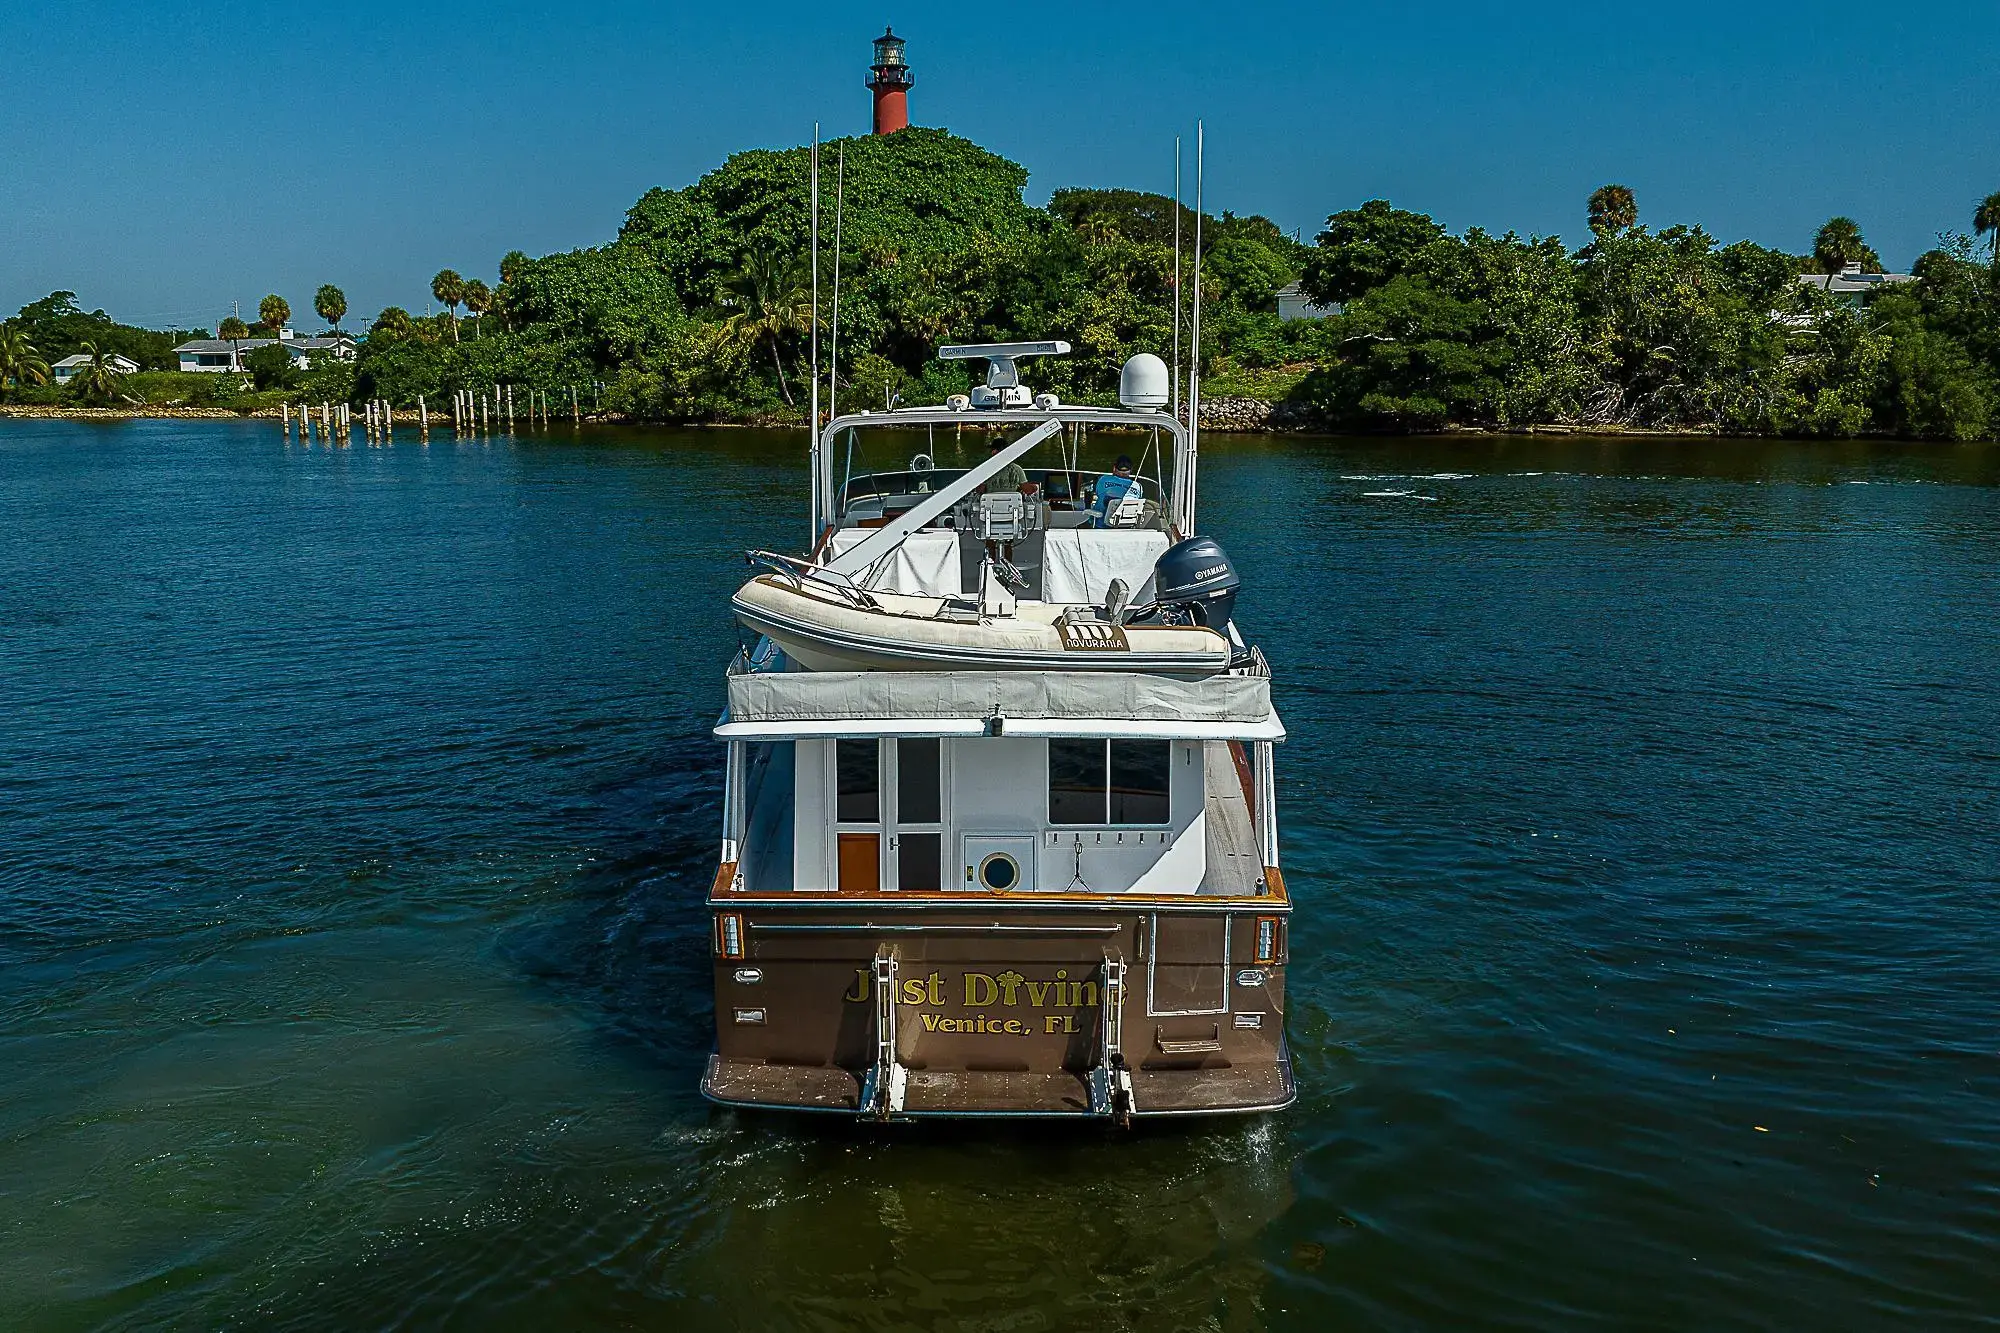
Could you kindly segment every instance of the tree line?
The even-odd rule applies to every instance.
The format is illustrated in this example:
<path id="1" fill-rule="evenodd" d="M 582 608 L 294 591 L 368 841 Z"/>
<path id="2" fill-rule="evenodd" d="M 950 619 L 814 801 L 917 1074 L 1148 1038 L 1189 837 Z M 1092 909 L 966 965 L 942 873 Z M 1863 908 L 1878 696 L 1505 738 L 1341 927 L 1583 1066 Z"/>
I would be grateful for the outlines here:
<path id="1" fill-rule="evenodd" d="M 1800 254 L 1715 238 L 1694 224 L 1648 225 L 1630 188 L 1608 184 L 1582 202 L 1591 240 L 1573 251 L 1558 238 L 1449 228 L 1381 199 L 1333 213 L 1309 244 L 1258 215 L 1202 218 L 1203 375 L 1206 392 L 1277 400 L 1331 429 L 1381 432 L 1546 425 L 1804 435 L 1991 439 L 2000 423 L 2000 192 L 1970 210 L 1970 234 L 1947 234 L 1912 266 L 1913 281 L 1872 283 L 1853 295 L 1799 277 L 1884 267 L 1852 218 L 1831 218 Z M 368 325 L 357 363 L 312 371 L 314 397 L 446 401 L 455 389 L 508 383 L 550 391 L 602 382 L 604 407 L 640 420 L 801 421 L 812 313 L 807 149 L 743 151 L 683 190 L 648 190 L 607 244 L 538 257 L 510 251 L 487 280 L 446 268 L 431 280 L 434 316 L 391 305 Z M 939 399 L 966 386 L 966 367 L 934 359 L 942 342 L 1065 337 L 1074 355 L 1033 364 L 1032 378 L 1071 401 L 1112 401 L 1119 366 L 1133 351 L 1166 351 L 1173 338 L 1175 201 L 1154 193 L 1110 189 L 1058 189 L 1045 208 L 1024 203 L 1025 169 L 943 130 L 915 128 L 823 145 L 822 257 L 820 322 L 830 336 L 836 273 L 840 286 L 837 378 L 842 409 Z M 1326 315 L 1280 320 L 1275 294 L 1293 281 Z M 328 285 L 314 306 L 331 327 L 346 315 L 345 297 Z M 1194 213 L 1178 207 L 1191 275 Z M 835 239 L 833 176 L 844 180 Z"/>

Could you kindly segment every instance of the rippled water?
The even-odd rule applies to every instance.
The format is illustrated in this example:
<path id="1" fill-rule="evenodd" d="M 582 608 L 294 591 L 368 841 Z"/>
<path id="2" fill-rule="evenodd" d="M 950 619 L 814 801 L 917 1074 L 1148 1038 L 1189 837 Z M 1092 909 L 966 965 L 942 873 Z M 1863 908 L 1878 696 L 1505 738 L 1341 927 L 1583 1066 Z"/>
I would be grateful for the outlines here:
<path id="1" fill-rule="evenodd" d="M 0 424 L 0 1327 L 897 1329 L 1943 1326 L 1991 1321 L 2000 1307 L 2000 457 L 1994 450 L 1726 442 L 1216 440 L 1203 473 L 1205 516 L 1249 577 L 1243 610 L 1280 673 L 1286 869 L 1299 905 L 1291 989 L 1300 1104 L 1273 1119 L 1143 1132 L 868 1131 L 711 1111 L 694 1092 L 710 1029 L 702 897 L 715 855 L 719 667 L 736 640 L 725 610 L 744 546 L 801 544 L 804 472 L 794 440 L 742 432 L 557 434 L 513 443 L 300 450 L 264 423 Z"/>

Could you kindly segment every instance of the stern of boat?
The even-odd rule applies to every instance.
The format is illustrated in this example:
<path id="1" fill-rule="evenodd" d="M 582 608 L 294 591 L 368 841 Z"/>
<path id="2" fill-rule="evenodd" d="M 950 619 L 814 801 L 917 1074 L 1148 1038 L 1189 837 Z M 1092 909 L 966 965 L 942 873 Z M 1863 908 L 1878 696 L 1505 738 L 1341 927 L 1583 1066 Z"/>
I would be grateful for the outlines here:
<path id="1" fill-rule="evenodd" d="M 1096 906 L 1062 903 L 994 910 L 943 904 L 718 905 L 712 917 L 717 1041 L 701 1086 L 710 1100 L 735 1107 L 842 1113 L 876 1120 L 1008 1116 L 1115 1120 L 1272 1111 L 1290 1105 L 1294 1093 L 1283 1023 L 1287 908 L 1280 890 L 1270 901 L 1196 910 L 1180 904 Z"/>

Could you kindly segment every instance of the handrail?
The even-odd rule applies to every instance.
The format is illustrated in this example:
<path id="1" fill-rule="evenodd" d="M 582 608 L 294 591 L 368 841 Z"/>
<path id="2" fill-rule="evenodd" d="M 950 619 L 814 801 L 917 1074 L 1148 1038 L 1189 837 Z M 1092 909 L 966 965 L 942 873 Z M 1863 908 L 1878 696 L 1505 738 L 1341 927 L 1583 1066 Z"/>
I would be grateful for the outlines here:
<path id="1" fill-rule="evenodd" d="M 809 581 L 836 593 L 861 609 L 880 610 L 880 603 L 845 573 L 798 558 L 760 549 L 745 551 L 746 562 L 753 567 L 763 565 L 801 585 Z"/>

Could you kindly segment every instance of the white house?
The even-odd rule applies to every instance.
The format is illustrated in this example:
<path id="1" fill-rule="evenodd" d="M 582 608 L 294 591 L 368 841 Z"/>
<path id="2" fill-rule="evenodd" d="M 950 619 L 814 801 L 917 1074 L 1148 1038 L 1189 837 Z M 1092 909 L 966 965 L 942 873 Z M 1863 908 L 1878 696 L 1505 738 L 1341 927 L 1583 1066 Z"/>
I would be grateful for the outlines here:
<path id="1" fill-rule="evenodd" d="M 1799 284 L 1821 290 L 1844 304 L 1858 308 L 1863 304 L 1868 294 L 1886 287 L 1916 281 L 1912 274 L 1873 272 L 1863 273 L 1860 263 L 1848 262 L 1838 274 L 1801 274 L 1797 279 Z"/>
<path id="2" fill-rule="evenodd" d="M 64 358 L 51 364 L 50 369 L 53 378 L 58 384 L 67 382 L 90 364 L 91 359 L 88 355 L 79 353 Z M 120 374 L 130 374 L 138 372 L 141 368 L 139 364 L 121 354 L 113 353 L 106 356 L 106 361 L 113 370 Z"/>
<path id="3" fill-rule="evenodd" d="M 1338 303 L 1323 305 L 1313 304 L 1304 292 L 1300 282 L 1295 281 L 1276 291 L 1277 312 L 1281 320 L 1288 321 L 1312 318 L 1321 318 L 1342 313 L 1344 307 Z"/>
<path id="4" fill-rule="evenodd" d="M 298 369 L 309 369 L 317 357 L 326 356 L 334 360 L 350 362 L 356 360 L 356 343 L 352 337 L 344 333 L 312 337 L 298 337 L 290 328 L 280 330 L 278 338 L 197 339 L 175 347 L 181 371 L 219 373 L 242 370 L 242 358 L 259 348 L 275 344 L 283 346 Z"/>

